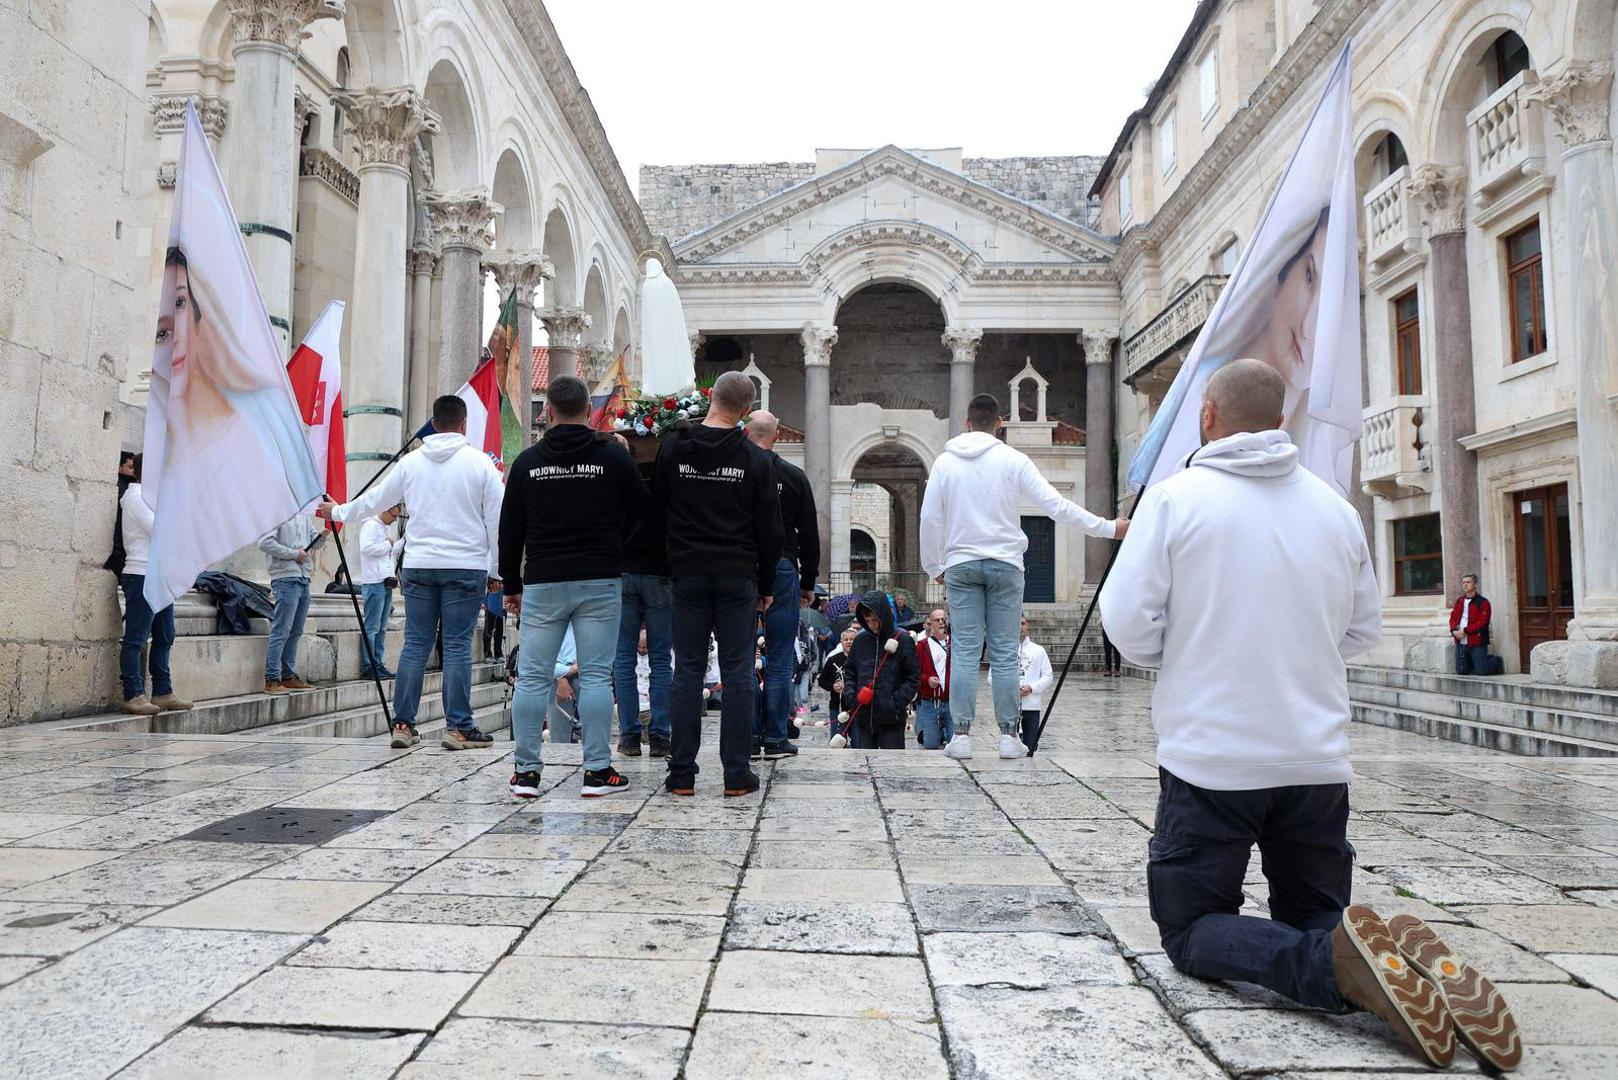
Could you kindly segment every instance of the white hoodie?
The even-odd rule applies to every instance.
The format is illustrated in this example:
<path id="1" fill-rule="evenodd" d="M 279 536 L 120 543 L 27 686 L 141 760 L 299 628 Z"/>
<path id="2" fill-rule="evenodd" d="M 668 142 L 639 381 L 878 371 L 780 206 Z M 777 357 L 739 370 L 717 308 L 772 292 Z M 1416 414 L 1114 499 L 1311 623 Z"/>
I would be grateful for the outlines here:
<path id="1" fill-rule="evenodd" d="M 383 524 L 378 516 L 363 520 L 359 530 L 360 568 L 356 584 L 378 584 L 395 575 L 394 567 L 396 538 L 393 526 Z"/>
<path id="2" fill-rule="evenodd" d="M 1102 622 L 1116 649 L 1134 664 L 1161 668 L 1152 703 L 1160 765 L 1188 783 L 1217 791 L 1348 782 L 1351 778 L 1347 729 L 1350 713 L 1345 660 L 1374 646 L 1380 639 L 1380 595 L 1361 521 L 1351 506 L 1326 483 L 1298 466 L 1298 451 L 1283 431 L 1270 431 L 1219 439 L 1194 453 L 1190 466 L 1147 489 L 1100 598 Z"/>
<path id="3" fill-rule="evenodd" d="M 498 526 L 504 489 L 500 473 L 487 456 L 468 444 L 464 435 L 457 433 L 435 433 L 425 438 L 422 447 L 405 456 L 386 476 L 361 497 L 336 509 L 332 515 L 338 522 L 369 519 L 389 507 L 403 501 L 409 513 L 404 538 L 406 568 L 476 570 L 498 578 Z"/>
<path id="4" fill-rule="evenodd" d="M 1046 650 L 1031 638 L 1023 638 L 1019 641 L 1017 653 L 1019 676 L 1019 688 L 1024 685 L 1030 686 L 1031 694 L 1019 698 L 1019 710 L 1041 712 L 1044 706 L 1043 696 L 1054 683 L 1054 673 Z M 993 682 L 991 671 L 991 687 Z"/>
<path id="5" fill-rule="evenodd" d="M 920 518 L 921 555 L 924 568 L 934 578 L 953 566 L 975 560 L 996 560 L 1022 569 L 1027 540 L 1020 521 L 1025 506 L 1065 524 L 1076 525 L 1088 536 L 1112 538 L 1115 525 L 1062 497 L 1027 456 L 989 433 L 969 431 L 948 441 L 927 482 Z"/>

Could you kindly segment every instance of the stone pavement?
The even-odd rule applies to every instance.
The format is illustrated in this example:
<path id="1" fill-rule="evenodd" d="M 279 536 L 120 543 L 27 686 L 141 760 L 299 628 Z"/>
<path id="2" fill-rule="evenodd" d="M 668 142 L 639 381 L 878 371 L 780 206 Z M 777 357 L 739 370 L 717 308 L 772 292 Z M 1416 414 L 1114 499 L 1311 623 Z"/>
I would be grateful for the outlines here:
<path id="1" fill-rule="evenodd" d="M 812 750 L 766 771 L 764 792 L 745 799 L 721 799 L 710 730 L 696 799 L 656 793 L 661 761 L 619 761 L 635 788 L 599 801 L 578 798 L 577 746 L 548 748 L 547 795 L 524 805 L 508 797 L 509 742 L 489 752 L 395 751 L 373 741 L 68 733 L 46 724 L 0 731 L 0 1078 L 409 1077 L 791 1078 L 1361 1076 L 1423 1071 L 1375 1022 L 1296 1009 L 1257 989 L 1198 983 L 1170 970 L 1147 914 L 1143 861 L 1156 789 L 1146 683 L 1085 678 L 1070 685 L 1041 755 L 1015 763 L 982 756 L 964 768 L 935 753 Z M 1530 1044 L 1524 1077 L 1618 1076 L 1618 761 L 1519 758 L 1357 724 L 1353 833 L 1360 855 L 1355 895 L 1387 915 L 1409 910 L 1435 923 L 1504 987 Z M 1255 913 L 1266 897 L 1255 859 L 1248 890 Z"/>

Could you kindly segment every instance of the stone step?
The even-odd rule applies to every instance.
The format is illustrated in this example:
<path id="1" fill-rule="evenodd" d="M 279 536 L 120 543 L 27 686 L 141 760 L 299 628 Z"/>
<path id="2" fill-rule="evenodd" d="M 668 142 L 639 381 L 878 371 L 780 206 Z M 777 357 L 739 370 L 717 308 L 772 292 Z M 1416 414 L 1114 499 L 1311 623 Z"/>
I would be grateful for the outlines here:
<path id="1" fill-rule="evenodd" d="M 390 726 L 374 696 L 370 705 L 324 715 L 310 719 L 285 723 L 254 733 L 272 737 L 335 738 L 363 739 L 388 734 Z M 493 711 L 496 715 L 503 711 L 507 689 L 502 682 L 483 682 L 473 684 L 471 695 L 474 720 Z M 444 727 L 444 714 L 441 696 L 436 692 L 430 695 L 424 691 L 418 707 L 417 724 L 418 731 L 436 730 Z"/>
<path id="2" fill-rule="evenodd" d="M 1618 712 L 1598 714 L 1567 709 L 1529 706 L 1512 701 L 1455 695 L 1437 691 L 1417 690 L 1367 683 L 1356 683 L 1353 689 L 1352 700 L 1365 704 L 1437 715 L 1463 722 L 1478 722 L 1556 736 L 1606 743 L 1618 748 Z"/>
<path id="3" fill-rule="evenodd" d="M 1551 757 L 1618 757 L 1618 744 L 1558 735 L 1474 720 L 1466 720 L 1403 708 L 1394 708 L 1355 701 L 1351 707 L 1353 719 L 1361 722 L 1429 736 L 1454 742 L 1526 756 Z"/>

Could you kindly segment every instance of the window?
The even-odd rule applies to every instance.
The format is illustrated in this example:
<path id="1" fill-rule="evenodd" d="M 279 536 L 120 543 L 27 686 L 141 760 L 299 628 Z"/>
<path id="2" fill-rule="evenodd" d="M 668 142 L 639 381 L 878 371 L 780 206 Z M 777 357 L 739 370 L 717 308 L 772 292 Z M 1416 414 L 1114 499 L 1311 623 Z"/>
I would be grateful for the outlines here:
<path id="1" fill-rule="evenodd" d="M 1230 276 L 1234 274 L 1241 256 L 1241 245 L 1238 240 L 1232 239 L 1215 254 L 1213 261 L 1213 269 L 1215 274 L 1226 276 Z"/>
<path id="2" fill-rule="evenodd" d="M 1544 353 L 1548 347 L 1545 311 L 1540 223 L 1537 219 L 1528 225 L 1505 237 L 1509 302 L 1512 363 Z"/>
<path id="3" fill-rule="evenodd" d="M 1494 89 L 1498 89 L 1519 74 L 1531 67 L 1531 60 L 1528 48 L 1520 36 L 1507 30 L 1496 39 L 1489 52 L 1489 62 L 1495 82 Z"/>
<path id="4" fill-rule="evenodd" d="M 332 145 L 335 152 L 340 155 L 344 148 L 344 114 L 341 106 L 333 101 L 332 134 Z M 336 62 L 336 87 L 346 89 L 350 75 L 350 60 L 347 48 L 342 46 L 339 50 Z"/>
<path id="5" fill-rule="evenodd" d="M 1218 55 L 1216 50 L 1210 49 L 1199 65 L 1200 82 L 1201 114 L 1205 121 L 1218 110 Z"/>
<path id="6" fill-rule="evenodd" d="M 1172 109 L 1164 117 L 1159 125 L 1161 166 L 1161 175 L 1166 177 L 1173 172 L 1175 165 L 1175 121 Z"/>
<path id="7" fill-rule="evenodd" d="M 1417 288 L 1412 288 L 1392 301 L 1395 325 L 1395 345 L 1398 394 L 1403 395 L 1420 395 L 1422 391 L 1419 306 Z"/>
<path id="8" fill-rule="evenodd" d="M 1126 164 L 1119 172 L 1117 181 L 1119 206 L 1119 219 L 1120 227 L 1127 225 L 1132 219 L 1131 169 Z"/>
<path id="9" fill-rule="evenodd" d="M 1395 595 L 1441 594 L 1443 590 L 1443 571 L 1440 530 L 1440 516 L 1436 513 L 1394 521 Z"/>
<path id="10" fill-rule="evenodd" d="M 1409 163 L 1405 149 L 1397 136 L 1387 133 L 1379 142 L 1375 151 L 1376 177 L 1378 181 L 1385 180 L 1400 168 L 1404 167 Z"/>

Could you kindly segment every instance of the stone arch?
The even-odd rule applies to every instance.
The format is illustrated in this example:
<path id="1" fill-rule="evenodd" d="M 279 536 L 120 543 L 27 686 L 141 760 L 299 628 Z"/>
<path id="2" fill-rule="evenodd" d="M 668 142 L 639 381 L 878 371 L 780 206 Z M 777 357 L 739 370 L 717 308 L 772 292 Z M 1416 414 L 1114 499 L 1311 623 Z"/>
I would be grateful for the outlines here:
<path id="1" fill-rule="evenodd" d="M 148 30 L 148 59 L 154 62 L 168 53 L 168 30 L 166 20 L 157 5 L 149 7 Z"/>
<path id="2" fill-rule="evenodd" d="M 820 243 L 803 262 L 823 286 L 824 298 L 820 321 L 833 322 L 837 308 L 861 289 L 873 284 L 897 283 L 908 285 L 930 296 L 942 308 L 947 324 L 956 322 L 959 311 L 959 285 L 964 272 L 976 258 L 970 248 L 952 234 L 916 221 L 866 222 L 840 232 Z"/>
<path id="3" fill-rule="evenodd" d="M 1483 0 L 1457 11 L 1438 38 L 1443 44 L 1429 65 L 1417 113 L 1426 123 L 1419 137 L 1423 159 L 1440 165 L 1468 167 L 1466 115 L 1484 99 L 1481 60 L 1499 33 L 1510 30 L 1522 37 L 1536 63 L 1553 54 L 1552 39 L 1545 16 L 1537 11 L 1531 0 Z"/>
<path id="4" fill-rule="evenodd" d="M 344 17 L 344 27 L 353 67 L 353 86 L 358 87 L 372 86 L 389 87 L 407 84 L 412 69 L 409 56 L 410 40 L 402 28 L 415 24 L 414 0 L 348 0 Z"/>
<path id="5" fill-rule="evenodd" d="M 232 17 L 224 0 L 217 1 L 201 25 L 197 40 L 197 53 L 203 60 L 224 63 L 231 62 L 233 48 Z M 168 40 L 172 49 L 176 44 L 172 38 Z M 157 11 L 154 3 L 152 10 Z"/>
<path id="6" fill-rule="evenodd" d="M 591 318 L 591 326 L 584 334 L 584 342 L 591 344 L 598 344 L 607 341 L 612 329 L 607 308 L 605 278 L 600 263 L 592 260 L 586 276 L 582 305 Z"/>
<path id="7" fill-rule="evenodd" d="M 621 302 L 614 318 L 611 343 L 615 355 L 621 354 L 633 344 L 633 336 L 627 303 Z"/>
<path id="8" fill-rule="evenodd" d="M 853 481 L 856 466 L 871 451 L 887 445 L 907 452 L 919 461 L 924 477 L 930 477 L 930 465 L 942 452 L 942 445 L 935 447 L 919 436 L 902 428 L 890 431 L 878 430 L 872 431 L 852 441 L 843 451 L 834 468 L 834 480 Z"/>
<path id="9" fill-rule="evenodd" d="M 1358 190 L 1362 193 L 1381 179 L 1374 175 L 1375 155 L 1382 138 L 1391 135 L 1401 144 L 1412 166 L 1425 159 L 1424 147 L 1415 144 L 1416 133 L 1409 104 L 1397 95 L 1390 93 L 1379 93 L 1361 105 L 1356 119 L 1354 136 L 1356 181 Z"/>
<path id="10" fill-rule="evenodd" d="M 432 55 L 430 66 L 423 84 L 427 101 L 440 118 L 441 131 L 430 139 L 429 147 L 432 154 L 435 188 L 445 191 L 471 189 L 483 186 L 483 134 L 479 119 L 481 111 L 474 97 L 475 81 L 467 77 L 468 68 L 454 49 L 441 45 Z"/>
<path id="11" fill-rule="evenodd" d="M 1615 42 L 1618 42 L 1618 0 L 1575 0 L 1571 5 L 1564 5 L 1565 26 L 1556 38 L 1563 44 L 1562 51 L 1571 61 L 1613 60 Z M 1530 50 L 1535 48 L 1530 40 Z"/>
<path id="12" fill-rule="evenodd" d="M 947 417 L 950 398 L 950 352 L 942 340 L 950 322 L 937 298 L 908 280 L 867 282 L 841 302 L 829 321 L 838 328 L 838 342 L 831 355 L 834 406 L 868 402 L 883 408 L 906 410 L 930 410 L 935 417 Z"/>
<path id="13" fill-rule="evenodd" d="M 553 279 L 546 284 L 545 305 L 549 307 L 570 306 L 577 303 L 578 291 L 578 275 L 572 226 L 568 212 L 562 202 L 556 201 L 546 217 L 543 231 L 542 250 L 550 259 L 555 271 Z"/>
<path id="14" fill-rule="evenodd" d="M 533 249 L 535 242 L 535 220 L 533 190 L 525 156 L 518 145 L 508 140 L 496 164 L 493 175 L 492 198 L 505 209 L 497 222 L 495 247 L 500 250 L 513 252 Z"/>

